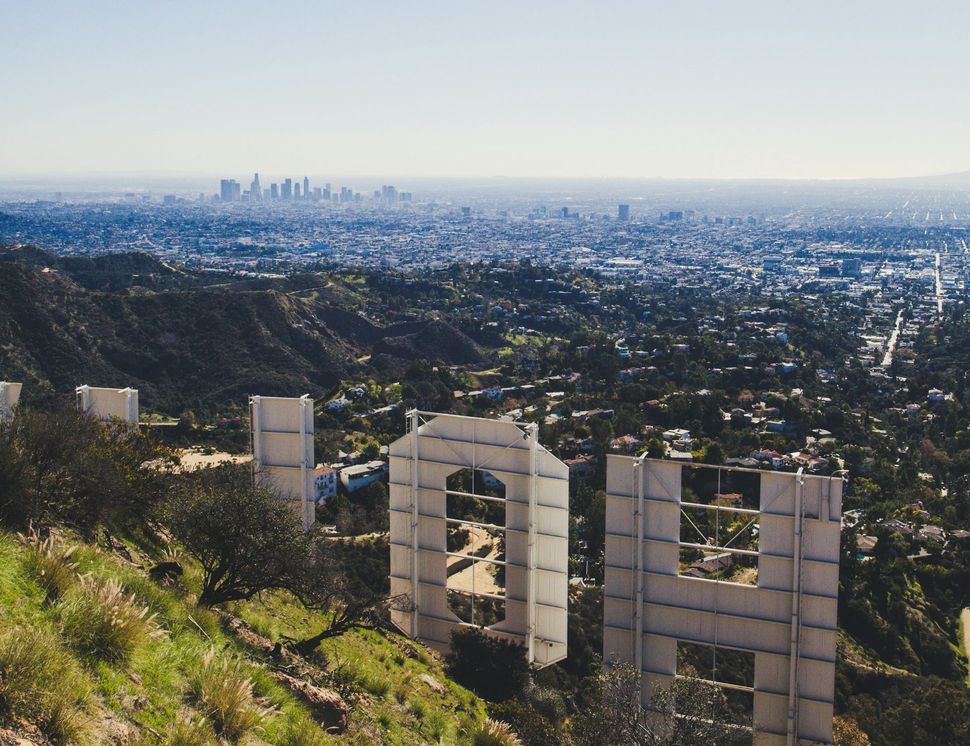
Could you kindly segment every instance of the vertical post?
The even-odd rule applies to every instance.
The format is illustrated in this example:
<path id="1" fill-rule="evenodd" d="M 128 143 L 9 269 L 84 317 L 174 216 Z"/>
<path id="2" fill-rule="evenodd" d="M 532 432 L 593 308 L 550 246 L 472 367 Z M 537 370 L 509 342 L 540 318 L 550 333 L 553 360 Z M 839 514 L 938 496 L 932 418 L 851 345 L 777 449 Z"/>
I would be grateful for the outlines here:
<path id="1" fill-rule="evenodd" d="M 795 479 L 793 564 L 790 650 L 789 673 L 787 738 L 787 746 L 796 746 L 798 738 L 798 667 L 800 652 L 800 606 L 801 596 L 802 522 L 803 513 L 802 506 L 804 477 L 803 469 L 799 468 Z"/>
<path id="2" fill-rule="evenodd" d="M 412 618 L 411 633 L 416 639 L 419 635 L 419 578 L 420 567 L 419 558 L 419 496 L 418 492 L 419 478 L 418 462 L 419 458 L 419 448 L 418 433 L 420 425 L 420 416 L 417 409 L 413 409 L 408 413 L 411 451 L 410 455 L 411 475 L 410 483 L 411 533 L 411 545 Z"/>
<path id="3" fill-rule="evenodd" d="M 250 403 L 251 441 L 251 448 L 253 456 L 253 479 L 255 484 L 258 471 L 259 471 L 262 459 L 260 408 L 260 396 L 250 396 Z"/>
<path id="4" fill-rule="evenodd" d="M 7 383 L 0 380 L 0 422 L 5 421 L 12 413 L 7 405 Z"/>
<path id="5" fill-rule="evenodd" d="M 301 478 L 301 517 L 304 531 L 308 531 L 313 523 L 310 519 L 309 494 L 307 482 L 307 473 L 308 469 L 307 458 L 307 410 L 308 398 L 305 394 L 300 400 L 300 432 L 301 464 L 300 474 Z"/>
<path id="6" fill-rule="evenodd" d="M 635 544 L 634 571 L 634 607 L 633 611 L 634 653 L 635 664 L 638 674 L 642 674 L 643 666 L 643 568 L 642 564 L 644 531 L 644 502 L 642 485 L 643 475 L 643 456 L 637 458 L 634 464 L 633 485 L 635 501 L 634 506 Z"/>
<path id="7" fill-rule="evenodd" d="M 87 385 L 83 385 L 76 388 L 77 403 L 79 410 L 83 413 L 88 413 L 90 406 L 90 387 Z"/>
<path id="8" fill-rule="evenodd" d="M 134 406 L 133 395 L 134 390 L 129 387 L 124 390 L 126 398 L 126 421 L 129 423 L 137 423 L 138 419 L 138 416 Z"/>
<path id="9" fill-rule="evenodd" d="M 538 424 L 527 425 L 527 434 L 529 445 L 529 456 L 530 460 L 528 504 L 528 538 L 527 561 L 528 568 L 527 629 L 527 659 L 530 664 L 535 661 L 536 619 L 536 607 L 537 527 L 538 456 Z"/>

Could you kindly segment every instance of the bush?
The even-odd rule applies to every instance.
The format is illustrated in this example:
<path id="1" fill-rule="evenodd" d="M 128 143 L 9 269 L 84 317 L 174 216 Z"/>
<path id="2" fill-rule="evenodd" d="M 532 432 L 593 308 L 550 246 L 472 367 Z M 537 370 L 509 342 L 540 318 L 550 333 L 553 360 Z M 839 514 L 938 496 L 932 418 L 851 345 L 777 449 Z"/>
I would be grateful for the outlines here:
<path id="1" fill-rule="evenodd" d="M 529 680 L 529 667 L 522 645 L 491 637 L 473 628 L 465 627 L 453 631 L 451 641 L 451 652 L 447 655 L 448 672 L 451 677 L 480 696 L 491 701 L 503 701 L 520 694 Z"/>
<path id="2" fill-rule="evenodd" d="M 32 529 L 25 535 L 21 533 L 20 538 L 27 550 L 24 555 L 24 567 L 44 591 L 49 604 L 64 596 L 77 579 L 77 564 L 70 559 L 77 548 L 73 546 L 62 550 L 51 536 L 43 540 L 36 531 Z"/>
<path id="3" fill-rule="evenodd" d="M 87 728 L 86 706 L 90 696 L 87 683 L 74 660 L 63 650 L 57 638 L 52 632 L 36 627 L 14 628 L 0 632 L 0 721 L 17 719 L 32 723 L 55 743 L 74 743 L 82 740 Z"/>
<path id="4" fill-rule="evenodd" d="M 59 616 L 64 634 L 72 646 L 81 653 L 104 661 L 117 662 L 127 660 L 139 644 L 149 637 L 161 635 L 148 608 L 138 603 L 135 596 L 125 594 L 122 584 L 113 579 L 102 582 L 85 576 L 75 590 L 68 594 L 59 606 Z"/>
<path id="5" fill-rule="evenodd" d="M 204 656 L 192 679 L 192 690 L 202 709 L 212 721 L 220 735 L 235 740 L 256 728 L 272 711 L 259 706 L 254 696 L 252 681 L 243 671 L 239 661 L 225 657 L 220 658 L 214 650 L 210 650 Z"/>
<path id="6" fill-rule="evenodd" d="M 12 421 L 0 424 L 0 522 L 21 529 L 31 524 L 45 526 L 63 522 L 89 533 L 100 523 L 140 524 L 165 493 L 172 474 L 155 466 L 170 455 L 170 451 L 136 428 L 117 425 L 108 426 L 71 408 L 63 408 L 47 411 L 22 409 Z"/>

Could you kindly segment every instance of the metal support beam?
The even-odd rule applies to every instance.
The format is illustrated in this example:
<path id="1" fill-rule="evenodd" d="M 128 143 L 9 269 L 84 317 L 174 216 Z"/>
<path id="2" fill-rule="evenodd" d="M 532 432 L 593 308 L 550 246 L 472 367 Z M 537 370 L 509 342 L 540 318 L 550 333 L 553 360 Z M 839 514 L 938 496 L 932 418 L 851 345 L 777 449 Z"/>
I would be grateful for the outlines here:
<path id="1" fill-rule="evenodd" d="M 411 601 L 412 635 L 417 637 L 419 633 L 418 627 L 419 587 L 419 574 L 420 568 L 418 560 L 419 546 L 419 505 L 418 501 L 419 479 L 418 463 L 419 457 L 419 443 L 418 432 L 420 425 L 420 412 L 415 409 L 408 412 L 408 417 L 410 440 L 410 502 L 411 514 L 410 527 L 411 549 L 411 578 L 412 584 Z"/>
<path id="2" fill-rule="evenodd" d="M 256 475 L 262 461 L 262 448 L 261 437 L 262 431 L 260 417 L 260 396 L 251 396 L 249 401 L 250 411 L 251 433 L 251 447 L 253 455 L 253 478 L 255 486 Z"/>
<path id="3" fill-rule="evenodd" d="M 309 507 L 310 499 L 308 483 L 308 467 L 306 454 L 307 422 L 306 416 L 308 404 L 309 405 L 312 418 L 312 402 L 306 394 L 300 398 L 300 442 L 303 452 L 301 460 L 301 515 L 304 531 L 308 531 L 311 527 L 313 522 Z"/>
<path id="4" fill-rule="evenodd" d="M 534 424 L 525 429 L 529 441 L 530 475 L 528 511 L 528 601 L 527 646 L 528 660 L 531 665 L 535 660 L 536 617 L 537 516 L 538 468 L 538 426 Z"/>
<path id="5" fill-rule="evenodd" d="M 633 617 L 635 664 L 639 673 L 643 668 L 643 588 L 645 575 L 642 571 L 643 541 L 645 532 L 644 521 L 644 505 L 642 481 L 642 456 L 633 463 L 633 486 L 635 498 L 634 507 L 634 521 L 637 539 L 635 549 L 634 565 L 635 579 L 635 587 Z"/>
<path id="6" fill-rule="evenodd" d="M 795 481 L 794 532 L 792 591 L 791 605 L 790 642 L 787 735 L 787 746 L 796 746 L 798 738 L 798 668 L 800 650 L 800 617 L 801 589 L 803 494 L 804 476 L 803 469 L 799 468 Z"/>

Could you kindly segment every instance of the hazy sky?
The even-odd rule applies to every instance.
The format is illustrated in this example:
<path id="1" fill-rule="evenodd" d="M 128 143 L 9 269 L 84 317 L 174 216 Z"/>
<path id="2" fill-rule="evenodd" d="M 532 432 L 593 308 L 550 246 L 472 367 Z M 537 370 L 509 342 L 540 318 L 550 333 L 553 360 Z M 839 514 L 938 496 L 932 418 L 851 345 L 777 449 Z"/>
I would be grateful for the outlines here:
<path id="1" fill-rule="evenodd" d="M 599 2 L 364 0 L 189 2 L 0 0 L 0 174 L 83 172 L 192 172 L 247 177 L 250 172 L 328 174 L 685 177 L 829 177 L 915 175 L 970 170 L 970 2 L 819 1 Z"/>

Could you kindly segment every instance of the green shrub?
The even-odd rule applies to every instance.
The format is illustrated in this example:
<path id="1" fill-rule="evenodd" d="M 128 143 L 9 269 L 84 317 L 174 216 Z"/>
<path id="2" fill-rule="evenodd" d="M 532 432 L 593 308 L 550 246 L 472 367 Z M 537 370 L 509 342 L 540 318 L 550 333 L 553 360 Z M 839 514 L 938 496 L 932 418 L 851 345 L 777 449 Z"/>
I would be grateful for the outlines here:
<path id="1" fill-rule="evenodd" d="M 439 742 L 447 735 L 448 729 L 448 719 L 440 712 L 437 711 L 430 714 L 426 721 L 426 725 L 430 733 L 434 740 Z"/>
<path id="2" fill-rule="evenodd" d="M 192 679 L 192 689 L 202 709 L 212 721 L 220 735 L 235 740 L 256 728 L 272 711 L 259 706 L 255 698 L 251 679 L 245 674 L 239 661 L 225 657 L 219 657 L 215 650 L 210 650 L 204 656 Z"/>
<path id="3" fill-rule="evenodd" d="M 86 706 L 90 696 L 88 685 L 74 660 L 63 649 L 55 634 L 41 628 L 15 628 L 0 632 L 0 721 L 15 719 L 30 722 L 42 731 L 54 744 L 81 742 L 87 730 Z"/>
<path id="4" fill-rule="evenodd" d="M 115 662 L 127 660 L 138 645 L 149 637 L 163 634 L 154 623 L 154 615 L 149 615 L 149 609 L 139 604 L 135 596 L 126 594 L 122 585 L 116 580 L 99 581 L 90 577 L 81 578 L 80 584 L 66 596 L 59 606 L 59 616 L 64 634 L 72 646 L 81 653 L 100 660 Z"/>
<path id="5" fill-rule="evenodd" d="M 490 637 L 476 628 L 463 627 L 453 631 L 451 637 L 451 651 L 446 657 L 449 676 L 454 680 L 472 690 L 481 697 L 493 702 L 501 702 L 520 695 L 529 680 L 529 667 L 523 646 L 506 640 Z"/>
<path id="6" fill-rule="evenodd" d="M 282 742 L 290 746 L 324 746 L 333 742 L 325 733 L 321 727 L 308 716 L 291 719 L 288 724 Z"/>
<path id="7" fill-rule="evenodd" d="M 68 590 L 77 580 L 77 565 L 71 558 L 77 548 L 73 546 L 65 549 L 59 547 L 52 536 L 44 539 L 32 528 L 25 534 L 18 535 L 26 549 L 23 560 L 25 569 L 44 591 L 48 602 L 56 601 L 66 594 Z"/>
<path id="8" fill-rule="evenodd" d="M 422 721 L 427 713 L 427 706 L 419 700 L 411 700 L 408 706 L 411 712 L 417 720 Z"/>
<path id="9" fill-rule="evenodd" d="M 390 688 L 390 684 L 387 678 L 377 677 L 365 677 L 362 683 L 364 689 L 369 693 L 376 697 L 382 697 L 386 696 Z"/>

